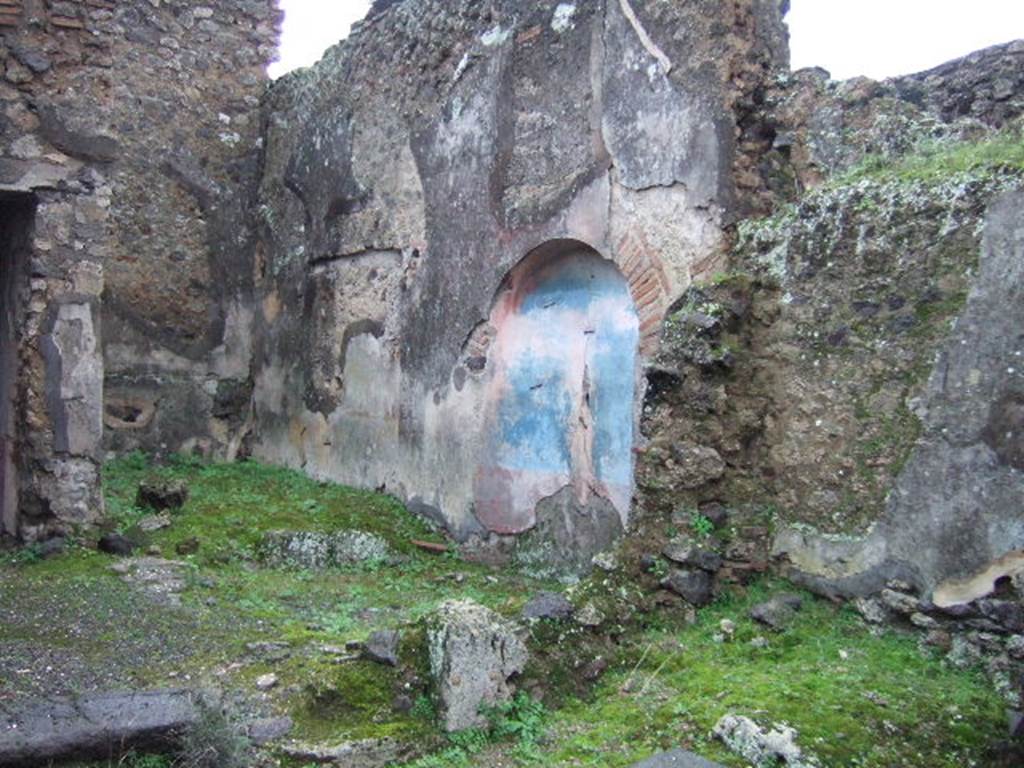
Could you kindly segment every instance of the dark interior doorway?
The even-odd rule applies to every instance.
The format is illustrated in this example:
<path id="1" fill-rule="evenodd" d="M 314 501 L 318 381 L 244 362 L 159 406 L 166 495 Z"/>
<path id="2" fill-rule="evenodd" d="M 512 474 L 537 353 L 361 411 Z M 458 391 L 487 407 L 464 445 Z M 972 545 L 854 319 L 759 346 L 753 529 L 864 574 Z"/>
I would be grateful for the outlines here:
<path id="1" fill-rule="evenodd" d="M 34 217 L 35 203 L 32 196 L 0 193 L 0 532 L 16 536 L 18 528 L 18 456 L 20 403 L 18 382 L 19 356 L 23 327 L 23 310 L 29 285 L 28 259 L 29 241 Z"/>

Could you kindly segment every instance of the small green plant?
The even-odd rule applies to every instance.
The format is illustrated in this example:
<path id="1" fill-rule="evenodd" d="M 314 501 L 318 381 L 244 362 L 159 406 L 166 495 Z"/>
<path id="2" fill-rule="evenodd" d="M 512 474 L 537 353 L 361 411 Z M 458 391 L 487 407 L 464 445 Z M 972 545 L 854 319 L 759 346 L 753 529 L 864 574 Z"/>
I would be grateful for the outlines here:
<path id="1" fill-rule="evenodd" d="M 491 709 L 486 713 L 491 724 L 490 733 L 492 740 L 515 740 L 518 746 L 528 751 L 537 745 L 543 736 L 546 725 L 547 712 L 542 702 L 521 691 L 510 700 Z"/>
<path id="2" fill-rule="evenodd" d="M 202 708 L 202 714 L 197 724 L 187 732 L 183 739 L 181 751 L 173 764 L 174 768 L 246 768 L 251 765 L 248 755 L 249 742 L 236 729 L 221 710 L 207 705 Z M 147 766 L 144 768 L 158 768 L 158 766 Z"/>
<path id="3" fill-rule="evenodd" d="M 714 525 L 708 517 L 694 510 L 691 516 L 691 520 L 690 524 L 693 534 L 699 538 L 705 539 L 710 537 L 714 530 Z"/>
<path id="4" fill-rule="evenodd" d="M 651 566 L 650 571 L 651 574 L 660 580 L 668 576 L 669 572 L 669 567 L 667 562 L 663 559 L 657 558 Z"/>
<path id="5" fill-rule="evenodd" d="M 136 450 L 126 454 L 120 458 L 120 462 L 125 469 L 135 471 L 143 471 L 149 467 L 149 459 L 147 455 L 141 451 Z"/>
<path id="6" fill-rule="evenodd" d="M 170 758 L 161 755 L 143 754 L 139 754 L 131 752 L 118 763 L 126 768 L 172 768 L 172 763 Z"/>
<path id="7" fill-rule="evenodd" d="M 43 557 L 41 545 L 33 543 L 8 552 L 3 555 L 2 560 L 13 565 L 27 565 L 41 561 Z"/>
<path id="8" fill-rule="evenodd" d="M 410 711 L 410 715 L 415 718 L 432 722 L 436 719 L 436 708 L 431 698 L 424 694 L 420 694 L 415 700 L 413 706 Z"/>
<path id="9" fill-rule="evenodd" d="M 185 454 L 176 452 L 171 454 L 168 458 L 167 465 L 178 470 L 189 470 L 200 469 L 206 466 L 206 463 L 202 457 L 194 453 Z"/>

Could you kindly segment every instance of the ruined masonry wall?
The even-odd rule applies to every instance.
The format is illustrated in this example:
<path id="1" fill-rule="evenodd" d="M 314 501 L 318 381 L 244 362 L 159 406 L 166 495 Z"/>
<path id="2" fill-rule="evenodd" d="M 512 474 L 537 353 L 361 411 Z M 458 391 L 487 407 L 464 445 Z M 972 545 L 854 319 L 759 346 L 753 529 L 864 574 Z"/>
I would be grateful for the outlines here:
<path id="1" fill-rule="evenodd" d="M 276 46 L 278 13 L 272 0 L 216 0 L 203 5 L 176 0 L 139 2 L 11 0 L 0 5 L 0 192 L 19 194 L 36 206 L 25 258 L 30 278 L 17 331 L 20 363 L 14 404 L 20 517 L 4 529 L 31 539 L 96 521 L 102 512 L 98 471 L 105 447 L 175 450 L 198 443 L 227 455 L 246 411 L 249 358 L 244 307 L 251 301 L 252 253 L 245 226 L 244 193 L 255 173 L 260 130 L 253 113 L 266 84 L 264 69 Z"/>
<path id="2" fill-rule="evenodd" d="M 265 104 L 266 156 L 257 209 L 267 261 L 257 328 L 254 454 L 264 459 L 351 484 L 389 490 L 464 537 L 529 528 L 536 514 L 514 499 L 556 498 L 559 488 L 550 471 L 497 489 L 477 480 L 489 457 L 518 455 L 514 425 L 534 400 L 524 392 L 519 408 L 492 423 L 495 401 L 517 391 L 495 360 L 493 310 L 505 277 L 531 253 L 555 259 L 582 247 L 623 275 L 637 319 L 641 360 L 653 354 L 665 308 L 696 278 L 713 275 L 725 256 L 723 226 L 761 183 L 749 171 L 737 116 L 788 56 L 778 3 L 623 0 L 590 3 L 408 0 L 383 6 L 317 66 L 276 83 Z M 629 517 L 632 479 L 607 497 L 578 487 L 574 502 L 619 525 Z M 566 447 L 567 422 L 534 448 L 561 466 L 565 455 L 590 455 Z M 624 391 L 635 423 L 641 390 L 639 365 Z M 564 413 L 583 413 L 577 401 L 588 389 L 574 384 L 565 388 Z M 510 436 L 501 447 L 491 442 L 495 433 Z M 560 476 L 581 476 L 575 464 Z"/>

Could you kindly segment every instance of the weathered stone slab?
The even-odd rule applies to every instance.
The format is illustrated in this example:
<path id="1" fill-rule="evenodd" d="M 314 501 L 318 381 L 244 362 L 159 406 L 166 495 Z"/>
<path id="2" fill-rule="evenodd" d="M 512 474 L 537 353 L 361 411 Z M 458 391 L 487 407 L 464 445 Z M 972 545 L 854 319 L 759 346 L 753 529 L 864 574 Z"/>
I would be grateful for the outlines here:
<path id="1" fill-rule="evenodd" d="M 679 749 L 653 756 L 632 766 L 631 768 L 723 768 L 720 764 L 712 762 L 689 751 Z"/>
<path id="2" fill-rule="evenodd" d="M 201 719 L 201 708 L 196 693 L 185 690 L 160 690 L 145 692 L 109 693 L 86 695 L 75 699 L 45 700 L 30 702 L 22 706 L 5 704 L 0 711 L 0 764 L 9 768 L 30 768 L 69 758 L 106 758 L 132 750 L 169 751 L 180 742 L 181 737 Z"/>
<path id="3" fill-rule="evenodd" d="M 390 561 L 395 557 L 395 553 L 384 539 L 369 532 L 351 530 L 332 533 L 324 533 L 305 531 L 274 531 L 266 534 L 261 546 L 262 557 L 265 564 L 278 567 L 295 567 L 317 569 L 364 564 L 374 562 Z"/>

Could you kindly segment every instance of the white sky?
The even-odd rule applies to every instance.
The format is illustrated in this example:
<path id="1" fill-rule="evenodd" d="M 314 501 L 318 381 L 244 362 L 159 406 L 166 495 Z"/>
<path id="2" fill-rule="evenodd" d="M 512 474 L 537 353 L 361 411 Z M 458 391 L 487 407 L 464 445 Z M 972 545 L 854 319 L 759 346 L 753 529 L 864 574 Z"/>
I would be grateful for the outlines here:
<path id="1" fill-rule="evenodd" d="M 864 74 L 877 79 L 924 70 L 983 47 L 1024 37 L 1024 0 L 835 0 L 792 0 L 792 9 L 786 20 L 790 24 L 793 69 L 821 65 L 838 80 Z M 296 68 L 313 64 L 321 57 L 325 49 L 347 36 L 352 23 L 364 17 L 371 0 L 279 0 L 285 14 L 280 61 L 269 67 L 272 78 Z"/>
<path id="2" fill-rule="evenodd" d="M 787 17 L 791 34 L 792 65 L 794 69 L 810 66 L 823 66 L 838 80 L 863 74 L 876 79 L 926 70 L 984 47 L 1024 37 L 1024 0 L 792 0 L 790 13 Z"/>

